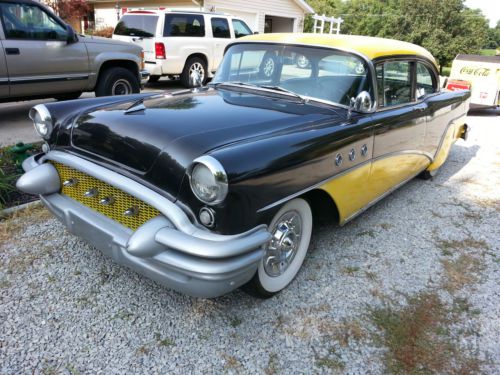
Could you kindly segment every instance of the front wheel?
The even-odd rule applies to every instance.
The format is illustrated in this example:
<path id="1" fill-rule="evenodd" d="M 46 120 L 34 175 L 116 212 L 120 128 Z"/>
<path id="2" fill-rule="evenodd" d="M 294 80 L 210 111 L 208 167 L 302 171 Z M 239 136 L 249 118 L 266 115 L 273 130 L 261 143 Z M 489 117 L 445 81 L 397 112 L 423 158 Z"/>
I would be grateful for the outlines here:
<path id="1" fill-rule="evenodd" d="M 100 76 L 96 88 L 95 93 L 97 97 L 104 96 L 127 95 L 140 92 L 140 85 L 137 77 L 130 71 L 121 67 L 115 67 L 105 70 Z"/>
<path id="2" fill-rule="evenodd" d="M 266 246 L 264 255 L 260 263 L 257 271 L 254 277 L 246 286 L 246 290 L 252 294 L 262 298 L 269 298 L 287 287 L 294 279 L 301 267 L 309 247 L 313 224 L 311 208 L 305 200 L 299 198 L 291 201 L 286 204 L 280 209 L 271 222 L 269 229 L 273 237 Z"/>
<path id="3" fill-rule="evenodd" d="M 425 170 L 418 175 L 419 178 L 425 180 L 429 180 L 436 176 L 438 172 L 438 169 L 433 169 L 435 170 Z"/>

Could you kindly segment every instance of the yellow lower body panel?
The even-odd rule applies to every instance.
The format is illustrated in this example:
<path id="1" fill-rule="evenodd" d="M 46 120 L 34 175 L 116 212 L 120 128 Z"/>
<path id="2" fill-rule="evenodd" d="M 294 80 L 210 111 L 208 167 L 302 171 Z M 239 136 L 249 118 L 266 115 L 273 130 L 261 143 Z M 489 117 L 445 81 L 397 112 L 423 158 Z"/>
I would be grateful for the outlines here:
<path id="1" fill-rule="evenodd" d="M 133 230 L 135 230 L 149 220 L 161 214 L 158 210 L 142 201 L 100 180 L 74 169 L 59 163 L 52 162 L 59 174 L 61 181 L 61 193 L 69 197 L 111 219 Z M 98 194 L 92 197 L 87 197 L 83 194 L 91 189 L 96 189 Z M 112 203 L 107 205 L 100 203 L 103 198 L 108 198 L 112 197 Z M 125 211 L 132 208 L 136 211 L 134 215 L 128 216 L 124 215 Z M 71 186 L 64 186 L 62 182 L 72 180 L 77 182 Z"/>
<path id="2" fill-rule="evenodd" d="M 451 125 L 453 126 L 449 126 L 444 139 L 438 152 L 433 162 L 429 166 L 426 170 L 432 171 L 437 169 L 443 165 L 447 158 L 452 145 L 455 141 L 459 138 L 463 131 L 463 124 L 458 130 L 456 125 Z"/>
<path id="3" fill-rule="evenodd" d="M 377 160 L 370 164 L 366 164 L 334 179 L 321 186 L 320 189 L 324 190 L 331 196 L 335 203 L 339 212 L 340 223 L 342 224 L 358 212 L 401 183 L 413 177 L 426 168 L 430 161 L 426 156 L 417 154 L 400 154 Z"/>

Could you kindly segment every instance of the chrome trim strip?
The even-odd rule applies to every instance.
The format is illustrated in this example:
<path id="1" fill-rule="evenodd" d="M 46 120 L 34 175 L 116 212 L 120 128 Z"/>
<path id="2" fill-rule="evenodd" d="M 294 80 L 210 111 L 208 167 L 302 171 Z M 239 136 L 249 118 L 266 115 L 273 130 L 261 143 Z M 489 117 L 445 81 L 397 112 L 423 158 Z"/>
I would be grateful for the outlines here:
<path id="1" fill-rule="evenodd" d="M 89 78 L 89 74 L 66 74 L 64 75 L 45 75 L 41 76 L 19 77 L 10 77 L 11 84 L 17 84 L 36 83 L 49 82 L 62 81 L 85 80 Z"/>
<path id="2" fill-rule="evenodd" d="M 399 183 L 388 190 L 381 195 L 376 198 L 347 218 L 343 221 L 339 223 L 341 227 L 342 226 L 344 225 L 377 203 L 390 194 L 409 181 L 413 179 L 427 168 L 427 165 L 426 167 L 422 169 L 417 173 Z"/>
<path id="3" fill-rule="evenodd" d="M 191 223 L 188 217 L 181 208 L 164 197 L 141 184 L 120 174 L 76 156 L 59 151 L 54 150 L 43 156 L 41 162 L 51 160 L 71 167 L 96 178 L 125 192 L 135 197 L 156 208 L 166 217 L 170 220 L 177 229 L 186 234 L 201 239 L 212 241 L 228 241 L 251 236 L 253 237 L 260 232 L 266 232 L 267 225 L 261 225 L 241 234 L 233 235 L 222 235 L 210 232 L 204 229 L 197 227 Z M 256 247 L 261 246 L 259 242 Z M 259 240 L 261 236 L 257 236 Z"/>
<path id="4" fill-rule="evenodd" d="M 331 181 L 355 170 L 367 164 L 368 163 L 372 163 L 379 160 L 399 155 L 421 155 L 427 157 L 431 163 L 433 160 L 431 156 L 427 153 L 416 150 L 406 150 L 402 151 L 397 151 L 385 154 L 362 162 L 340 172 L 332 176 L 298 192 L 290 195 L 266 206 L 259 209 L 257 213 L 263 212 L 267 210 L 282 204 L 292 199 L 302 195 Z"/>

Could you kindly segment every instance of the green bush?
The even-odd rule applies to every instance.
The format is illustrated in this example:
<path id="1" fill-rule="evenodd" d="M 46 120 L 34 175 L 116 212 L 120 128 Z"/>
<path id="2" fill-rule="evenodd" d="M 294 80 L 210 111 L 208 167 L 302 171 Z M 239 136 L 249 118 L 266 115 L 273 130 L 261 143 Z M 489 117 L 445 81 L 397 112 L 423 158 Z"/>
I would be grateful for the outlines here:
<path id="1" fill-rule="evenodd" d="M 0 169 L 0 209 L 2 209 L 5 204 L 7 200 L 7 194 L 11 192 L 13 189 L 12 180 L 13 180 L 12 176 L 6 175 L 4 173 L 2 169 Z"/>

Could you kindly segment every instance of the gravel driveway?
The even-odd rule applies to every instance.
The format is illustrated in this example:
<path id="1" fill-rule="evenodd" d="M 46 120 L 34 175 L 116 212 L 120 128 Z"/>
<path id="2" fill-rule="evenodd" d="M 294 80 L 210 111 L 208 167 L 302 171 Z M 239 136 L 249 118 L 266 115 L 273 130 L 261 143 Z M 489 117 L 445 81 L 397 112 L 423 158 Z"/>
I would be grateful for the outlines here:
<path id="1" fill-rule="evenodd" d="M 469 117 L 473 129 L 468 142 L 458 141 L 437 177 L 430 181 L 413 180 L 343 228 L 325 224 L 315 229 L 311 249 L 302 271 L 287 290 L 270 300 L 257 300 L 240 291 L 214 300 L 193 299 L 164 288 L 112 262 L 96 250 L 70 234 L 42 208 L 35 208 L 0 223 L 0 374 L 58 373 L 67 374 L 86 374 L 163 373 L 188 374 L 225 373 L 322 373 L 377 374 L 418 370 L 428 373 L 500 373 L 500 148 L 500 116 Z"/>

